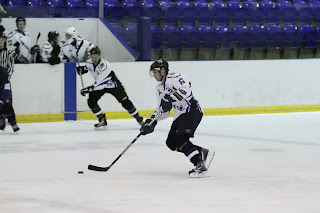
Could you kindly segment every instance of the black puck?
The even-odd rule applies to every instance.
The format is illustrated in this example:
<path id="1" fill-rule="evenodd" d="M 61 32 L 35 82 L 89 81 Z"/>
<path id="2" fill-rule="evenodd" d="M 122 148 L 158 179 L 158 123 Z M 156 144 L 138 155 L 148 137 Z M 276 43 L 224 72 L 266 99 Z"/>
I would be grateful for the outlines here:
<path id="1" fill-rule="evenodd" d="M 81 171 L 78 171 L 78 174 L 83 174 L 85 172 Z"/>

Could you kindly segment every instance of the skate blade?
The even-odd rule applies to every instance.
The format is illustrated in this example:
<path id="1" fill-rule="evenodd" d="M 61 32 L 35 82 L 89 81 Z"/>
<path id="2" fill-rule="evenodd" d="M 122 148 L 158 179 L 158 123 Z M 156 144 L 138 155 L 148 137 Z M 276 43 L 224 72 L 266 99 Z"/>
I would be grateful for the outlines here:
<path id="1" fill-rule="evenodd" d="M 95 130 L 99 130 L 97 131 L 102 130 L 107 130 L 108 128 L 106 124 L 105 126 L 95 127 L 94 126 Z"/>
<path id="2" fill-rule="evenodd" d="M 210 177 L 209 173 L 208 175 L 206 171 L 200 173 L 196 172 L 190 173 L 189 176 L 191 178 L 206 178 Z"/>
<path id="3" fill-rule="evenodd" d="M 209 151 L 206 162 L 205 161 L 205 165 L 207 169 L 208 170 L 210 166 L 215 155 L 215 152 L 213 151 Z"/>

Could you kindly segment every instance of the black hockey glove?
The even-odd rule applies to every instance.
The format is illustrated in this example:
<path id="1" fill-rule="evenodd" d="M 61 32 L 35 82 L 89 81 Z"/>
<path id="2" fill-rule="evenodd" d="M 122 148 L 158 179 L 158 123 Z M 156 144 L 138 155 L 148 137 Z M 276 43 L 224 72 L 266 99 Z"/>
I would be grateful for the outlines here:
<path id="1" fill-rule="evenodd" d="M 19 63 L 28 64 L 29 63 L 28 59 L 24 56 L 19 54 L 19 55 L 16 56 L 16 62 Z"/>
<path id="2" fill-rule="evenodd" d="M 48 57 L 48 61 L 50 64 L 51 65 L 59 64 L 61 61 L 59 57 L 55 57 L 53 56 L 49 58 Z"/>
<path id="3" fill-rule="evenodd" d="M 39 53 L 40 52 L 40 48 L 39 45 L 35 45 L 31 48 L 31 52 L 30 50 L 31 54 Z"/>
<path id="4" fill-rule="evenodd" d="M 166 94 L 162 100 L 161 99 L 161 104 L 163 111 L 163 112 L 167 112 L 171 110 L 172 108 L 172 103 L 173 99 L 169 96 L 171 95 Z"/>
<path id="5" fill-rule="evenodd" d="M 79 66 L 75 68 L 77 69 L 76 70 L 78 74 L 78 75 L 82 75 L 88 72 L 88 71 L 87 67 L 83 66 Z"/>
<path id="6" fill-rule="evenodd" d="M 153 132 L 156 125 L 157 125 L 157 121 L 155 119 L 153 123 L 151 123 L 152 119 L 145 119 L 147 120 L 143 123 L 141 129 L 140 127 L 140 131 L 142 135 L 146 135 L 151 133 Z"/>
<path id="7" fill-rule="evenodd" d="M 86 94 L 91 92 L 94 91 L 94 86 L 92 85 L 90 86 L 89 86 L 85 88 L 81 89 L 81 91 L 80 92 L 82 96 L 85 96 Z"/>

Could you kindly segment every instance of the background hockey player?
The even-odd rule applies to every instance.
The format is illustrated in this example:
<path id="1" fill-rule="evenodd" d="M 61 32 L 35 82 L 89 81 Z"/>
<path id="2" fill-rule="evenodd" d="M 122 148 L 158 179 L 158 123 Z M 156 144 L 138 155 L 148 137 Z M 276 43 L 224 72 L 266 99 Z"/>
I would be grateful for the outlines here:
<path id="1" fill-rule="evenodd" d="M 158 101 L 158 107 L 151 117 L 151 119 L 147 119 L 141 128 L 142 136 L 153 132 L 156 125 L 157 121 L 168 118 L 170 114 L 170 111 L 173 107 L 175 111 L 172 124 L 166 143 L 171 150 L 183 153 L 196 167 L 188 173 L 192 177 L 205 176 L 205 172 L 210 164 L 213 156 L 210 151 L 210 159 L 208 156 L 209 150 L 193 144 L 189 139 L 194 137 L 194 134 L 202 118 L 203 113 L 198 102 L 193 95 L 190 82 L 186 77 L 179 73 L 168 73 L 169 69 L 168 62 L 162 59 L 156 61 L 151 65 L 150 70 L 153 76 L 158 82 L 156 89 L 156 94 Z M 152 124 L 152 119 L 160 112 L 162 113 Z"/>
<path id="2" fill-rule="evenodd" d="M 134 117 L 140 125 L 143 123 L 143 118 L 139 114 L 137 110 L 131 101 L 126 93 L 124 88 L 114 72 L 111 67 L 108 61 L 102 58 L 101 57 L 101 50 L 97 47 L 95 47 L 90 50 L 90 58 L 87 62 L 85 66 L 81 66 L 77 67 L 77 71 L 80 76 L 88 72 L 88 69 L 95 80 L 94 84 L 85 88 L 81 89 L 81 95 L 85 96 L 85 95 L 89 93 L 88 104 L 89 107 L 99 120 L 99 123 L 95 125 L 96 128 L 107 125 L 106 117 L 103 113 L 97 102 L 106 92 L 114 96 L 117 100 L 128 111 L 130 115 Z"/>
<path id="3" fill-rule="evenodd" d="M 89 41 L 85 39 L 78 35 L 76 30 L 74 27 L 70 26 L 66 31 L 66 35 L 65 33 L 66 38 L 65 40 L 61 42 L 62 51 L 65 56 L 66 57 L 68 62 L 86 62 L 89 57 L 90 50 L 95 46 Z M 78 52 L 78 54 L 76 53 L 82 41 L 83 41 L 83 43 Z"/>
<path id="4" fill-rule="evenodd" d="M 8 49 L 15 50 L 17 55 L 16 60 L 17 63 L 31 63 L 33 58 L 35 54 L 40 52 L 40 48 L 39 45 L 32 45 L 32 39 L 27 31 L 25 31 L 26 23 L 26 19 L 22 17 L 17 17 L 16 22 L 17 30 L 14 31 L 9 33 L 7 42 L 8 44 Z"/>
<path id="5" fill-rule="evenodd" d="M 62 54 L 61 48 L 59 42 L 59 33 L 56 31 L 50 31 L 48 34 L 48 41 L 44 42 L 40 49 L 40 62 L 44 62 L 49 63 L 52 65 L 58 64 L 62 61 L 63 57 L 63 52 Z"/>
<path id="6" fill-rule="evenodd" d="M 10 81 L 9 80 L 13 72 L 14 66 L 14 62 L 15 52 L 6 48 L 6 38 L 4 34 L 0 34 L 0 130 L 4 130 L 6 125 L 6 118 L 11 126 L 16 133 L 19 129 L 18 125 L 17 127 L 16 119 L 13 107 L 12 106 L 12 97 Z"/>

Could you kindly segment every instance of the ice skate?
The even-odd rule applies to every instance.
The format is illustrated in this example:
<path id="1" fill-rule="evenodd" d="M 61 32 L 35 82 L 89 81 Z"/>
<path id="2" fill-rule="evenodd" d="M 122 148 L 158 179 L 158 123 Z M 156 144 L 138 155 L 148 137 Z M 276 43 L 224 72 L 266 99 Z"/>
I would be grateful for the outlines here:
<path id="1" fill-rule="evenodd" d="M 106 117 L 105 114 L 102 114 L 101 118 L 99 118 L 99 123 L 95 124 L 94 127 L 98 129 L 98 128 L 102 127 L 106 127 L 107 125 Z"/>
<path id="2" fill-rule="evenodd" d="M 4 131 L 6 126 L 6 122 L 5 117 L 4 118 L 1 114 L 0 116 L 0 130 Z"/>
<path id="3" fill-rule="evenodd" d="M 189 175 L 191 178 L 195 178 L 210 177 L 207 173 L 207 169 L 208 170 L 210 166 L 215 153 L 215 152 L 207 150 L 209 149 L 202 148 L 201 153 L 201 159 L 197 164 L 195 168 L 190 171 L 189 170 Z"/>
<path id="4" fill-rule="evenodd" d="M 14 132 L 18 132 L 20 129 L 16 123 L 11 125 Z"/>

